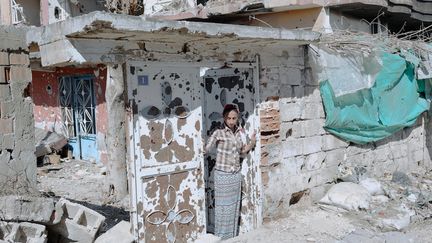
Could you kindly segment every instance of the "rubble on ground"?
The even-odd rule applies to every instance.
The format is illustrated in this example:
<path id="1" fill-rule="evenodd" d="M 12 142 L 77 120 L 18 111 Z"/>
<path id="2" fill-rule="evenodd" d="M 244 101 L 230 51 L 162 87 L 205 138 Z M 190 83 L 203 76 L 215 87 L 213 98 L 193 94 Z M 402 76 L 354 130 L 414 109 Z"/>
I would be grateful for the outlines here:
<path id="1" fill-rule="evenodd" d="M 36 144 L 35 145 L 36 149 L 35 154 L 39 161 L 43 161 L 41 162 L 46 163 L 58 164 L 60 161 L 60 156 L 56 153 L 59 153 L 68 142 L 68 139 L 64 136 L 60 134 L 42 129 L 38 128 L 35 128 L 35 140 Z"/>
<path id="2" fill-rule="evenodd" d="M 408 174 L 398 171 L 380 178 L 375 178 L 369 175 L 365 168 L 350 168 L 343 171 L 337 183 L 332 186 L 317 204 L 312 203 L 310 198 L 302 198 L 300 202 L 291 207 L 286 218 L 277 219 L 264 225 L 256 230 L 226 241 L 231 243 L 250 242 L 344 242 L 432 242 L 430 235 L 432 228 L 432 172 L 424 174 Z"/>

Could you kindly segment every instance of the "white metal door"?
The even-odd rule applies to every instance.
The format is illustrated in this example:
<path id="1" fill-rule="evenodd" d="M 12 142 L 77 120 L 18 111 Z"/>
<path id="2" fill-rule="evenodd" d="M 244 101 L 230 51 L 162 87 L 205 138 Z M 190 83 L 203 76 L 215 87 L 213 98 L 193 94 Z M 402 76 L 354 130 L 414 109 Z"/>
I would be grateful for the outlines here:
<path id="1" fill-rule="evenodd" d="M 203 162 L 201 136 L 202 113 L 199 72 L 199 68 L 189 67 L 161 66 L 153 65 L 149 66 L 144 62 L 133 61 L 128 63 L 127 68 L 128 93 L 129 101 L 133 107 L 133 118 L 130 125 L 131 144 L 135 181 L 132 190 L 136 210 L 132 220 L 136 227 L 140 242 L 184 242 L 188 239 L 193 239 L 206 230 L 205 221 L 205 195 L 203 175 Z"/>
<path id="2" fill-rule="evenodd" d="M 224 105 L 230 103 L 237 104 L 240 111 L 240 125 L 244 128 L 249 140 L 249 137 L 254 130 L 258 133 L 257 111 L 255 106 L 257 98 L 257 94 L 254 83 L 258 81 L 256 65 L 252 64 L 237 64 L 238 67 L 218 69 L 211 69 L 207 70 L 203 79 L 205 103 L 204 111 L 205 127 L 205 135 L 208 137 L 215 128 L 223 124 L 222 112 Z M 248 154 L 244 159 L 242 163 L 242 171 L 243 176 L 242 189 L 242 199 L 240 229 L 241 234 L 257 227 L 261 224 L 260 176 L 259 169 L 259 145 L 258 143 L 256 149 Z M 214 190 L 213 179 L 215 159 L 215 150 L 206 156 L 206 172 L 205 176 L 206 184 L 206 198 L 208 210 L 208 231 L 213 232 L 214 228 Z"/>

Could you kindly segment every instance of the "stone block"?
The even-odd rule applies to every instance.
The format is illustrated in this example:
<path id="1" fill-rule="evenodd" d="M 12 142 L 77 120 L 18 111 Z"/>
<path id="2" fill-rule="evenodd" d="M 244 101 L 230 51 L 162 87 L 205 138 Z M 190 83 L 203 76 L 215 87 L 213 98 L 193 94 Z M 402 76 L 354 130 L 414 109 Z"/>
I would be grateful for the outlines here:
<path id="1" fill-rule="evenodd" d="M 302 70 L 295 68 L 287 67 L 289 68 L 281 68 L 280 70 L 281 82 L 282 84 L 295 85 L 301 85 L 302 77 Z"/>
<path id="2" fill-rule="evenodd" d="M 10 134 L 14 132 L 13 125 L 13 120 L 12 118 L 9 118 L 5 119 L 0 119 L 0 134 L 4 135 L 5 134 Z"/>
<path id="3" fill-rule="evenodd" d="M 21 54 L 11 53 L 9 57 L 10 65 L 27 65 L 27 67 L 30 63 L 30 62 L 29 58 L 27 54 Z"/>
<path id="4" fill-rule="evenodd" d="M 325 118 L 325 114 L 324 112 L 323 105 L 320 103 L 305 103 L 303 107 L 302 113 L 301 116 L 302 119 L 314 119 Z"/>
<path id="5" fill-rule="evenodd" d="M 303 145 L 301 139 L 292 139 L 294 140 L 290 140 L 284 141 L 282 143 L 282 150 L 283 148 L 282 154 L 283 158 L 287 158 L 292 157 L 303 154 Z"/>
<path id="6" fill-rule="evenodd" d="M 312 120 L 308 120 L 300 122 L 302 130 L 303 130 L 302 135 L 306 137 L 309 137 L 318 135 L 322 135 L 326 133 L 326 132 L 323 127 L 325 124 L 325 120 L 323 119 L 316 119 Z"/>
<path id="7" fill-rule="evenodd" d="M 305 157 L 303 156 L 297 156 L 295 157 L 287 158 L 282 162 L 284 167 L 284 173 L 285 173 L 290 176 L 297 175 L 301 174 L 301 170 L 304 165 L 305 161 Z"/>
<path id="8" fill-rule="evenodd" d="M 305 95 L 305 87 L 303 86 L 293 86 L 293 93 L 294 97 L 299 99 L 304 97 Z"/>
<path id="9" fill-rule="evenodd" d="M 9 53 L 7 52 L 0 52 L 0 65 L 5 65 L 5 66 L 9 65 Z"/>
<path id="10" fill-rule="evenodd" d="M 344 141 L 333 135 L 325 135 L 323 136 L 322 137 L 322 149 L 325 151 L 331 150 L 335 149 L 348 147 L 349 143 L 349 142 Z"/>
<path id="11" fill-rule="evenodd" d="M 338 165 L 344 162 L 346 154 L 345 149 L 342 148 L 342 149 L 331 150 L 331 151 L 326 152 L 326 156 L 325 161 L 326 166 L 329 166 Z"/>
<path id="12" fill-rule="evenodd" d="M 7 101 L 12 99 L 11 91 L 10 86 L 11 85 L 5 84 L 0 84 L 0 102 L 3 101 Z"/>
<path id="13" fill-rule="evenodd" d="M 4 196 L 0 197 L 0 219 L 7 221 L 24 221 L 42 223 L 49 223 L 51 219 L 52 214 L 54 210 L 54 200 L 51 198 L 36 197 L 28 196 L 21 196 L 12 195 L 8 196 Z"/>
<path id="14" fill-rule="evenodd" d="M 291 98 L 293 95 L 293 89 L 291 85 L 283 84 L 281 84 L 280 89 L 280 97 L 283 98 Z"/>
<path id="15" fill-rule="evenodd" d="M 301 126 L 301 122 L 295 122 L 297 121 L 293 122 L 285 122 L 281 123 L 281 129 L 280 131 L 282 139 L 286 139 L 286 140 L 295 138 L 299 138 L 303 136 L 303 130 Z"/>
<path id="16" fill-rule="evenodd" d="M 32 76 L 31 69 L 27 67 L 21 66 L 11 66 L 10 74 L 11 82 L 24 82 L 26 83 L 31 82 L 32 78 Z"/>
<path id="17" fill-rule="evenodd" d="M 4 84 L 8 83 L 8 80 L 6 80 L 5 69 L 7 67 L 0 66 L 0 84 Z"/>
<path id="18" fill-rule="evenodd" d="M 0 135 L 0 150 L 4 149 L 7 150 L 12 150 L 14 148 L 15 140 L 14 134 L 7 134 L 5 135 Z"/>
<path id="19" fill-rule="evenodd" d="M 293 102 L 295 103 L 281 103 L 280 106 L 280 113 L 281 121 L 283 122 L 287 122 L 300 119 L 301 118 L 302 108 L 302 103 L 298 102 Z"/>
<path id="20" fill-rule="evenodd" d="M 125 221 L 122 221 L 116 225 L 105 233 L 98 237 L 95 241 L 95 243 L 113 243 L 111 242 L 120 243 L 132 243 L 134 242 L 134 238 L 130 231 L 131 231 L 131 227 L 130 223 Z"/>
<path id="21" fill-rule="evenodd" d="M 304 102 L 311 103 L 321 103 L 322 105 L 322 101 L 319 88 L 317 87 L 306 86 L 305 89 Z"/>
<path id="22" fill-rule="evenodd" d="M 105 217 L 98 213 L 90 209 L 78 204 L 69 201 L 62 198 L 57 202 L 56 206 L 55 217 L 54 215 L 53 225 L 48 226 L 49 230 L 55 232 L 63 237 L 72 241 L 83 242 L 93 242 L 98 231 L 105 220 Z"/>
<path id="23" fill-rule="evenodd" d="M 0 118 L 9 118 L 13 117 L 15 110 L 15 103 L 11 101 L 2 101 L 4 102 L 0 102 Z"/>
<path id="24" fill-rule="evenodd" d="M 43 225 L 36 224 L 25 222 L 20 223 L 0 222 L 0 241 L 9 242 L 19 242 L 42 243 L 47 243 L 47 234 L 45 226 Z"/>
<path id="25" fill-rule="evenodd" d="M 321 168 L 322 168 L 326 158 L 326 154 L 323 152 L 317 152 L 319 153 L 314 153 L 307 156 L 306 155 L 304 166 L 304 168 L 302 169 L 310 171 L 317 170 Z"/>
<path id="26" fill-rule="evenodd" d="M 322 136 L 313 136 L 315 137 L 310 137 L 302 139 L 303 147 L 303 154 L 305 155 L 315 153 L 321 151 L 322 144 L 321 137 Z"/>

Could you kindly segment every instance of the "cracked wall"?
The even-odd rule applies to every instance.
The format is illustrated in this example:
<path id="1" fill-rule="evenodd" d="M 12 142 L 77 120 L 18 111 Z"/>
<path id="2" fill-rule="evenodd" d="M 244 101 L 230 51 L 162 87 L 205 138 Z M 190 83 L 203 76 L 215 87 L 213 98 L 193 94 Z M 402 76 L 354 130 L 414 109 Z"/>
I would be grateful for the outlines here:
<path id="1" fill-rule="evenodd" d="M 28 51 L 25 42 L 24 44 L 26 31 L 27 30 L 9 27 L 0 27 L 0 37 L 2 40 L 0 44 L 0 183 L 3 187 L 0 191 L 0 195 L 13 194 L 31 194 L 36 192 L 36 165 L 34 137 L 34 125 L 32 100 L 29 96 L 29 86 L 31 82 L 31 71 L 29 65 Z"/>
<path id="2" fill-rule="evenodd" d="M 355 145 L 339 139 L 324 130 L 325 116 L 319 90 L 319 83 L 314 78 L 313 71 L 308 64 L 308 54 L 306 49 L 296 51 L 290 50 L 284 55 L 282 49 L 273 58 L 262 56 L 260 80 L 262 105 L 260 114 L 261 122 L 261 141 L 262 145 L 261 166 L 264 197 L 264 221 L 271 219 L 285 216 L 289 211 L 289 206 L 297 202 L 296 195 L 310 194 L 312 200 L 319 200 L 330 185 L 343 175 L 358 168 L 366 172 L 367 176 L 380 178 L 389 176 L 396 171 L 421 173 L 431 168 L 431 163 L 429 150 L 431 138 L 429 117 L 425 114 L 419 118 L 414 126 L 404 129 L 383 140 L 365 145 Z M 284 56 L 289 56 L 289 61 L 284 61 Z"/>

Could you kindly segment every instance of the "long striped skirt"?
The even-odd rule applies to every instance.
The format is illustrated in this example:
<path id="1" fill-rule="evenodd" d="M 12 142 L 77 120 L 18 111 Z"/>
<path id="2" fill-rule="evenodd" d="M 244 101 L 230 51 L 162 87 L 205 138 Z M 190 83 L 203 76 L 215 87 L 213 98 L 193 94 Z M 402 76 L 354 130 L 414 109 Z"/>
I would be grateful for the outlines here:
<path id="1" fill-rule="evenodd" d="M 242 176 L 240 172 L 232 173 L 215 170 L 214 177 L 215 201 L 215 235 L 224 239 L 232 238 L 238 235 L 239 223 L 240 210 L 241 196 L 241 188 Z"/>

